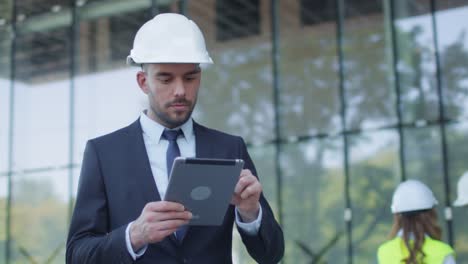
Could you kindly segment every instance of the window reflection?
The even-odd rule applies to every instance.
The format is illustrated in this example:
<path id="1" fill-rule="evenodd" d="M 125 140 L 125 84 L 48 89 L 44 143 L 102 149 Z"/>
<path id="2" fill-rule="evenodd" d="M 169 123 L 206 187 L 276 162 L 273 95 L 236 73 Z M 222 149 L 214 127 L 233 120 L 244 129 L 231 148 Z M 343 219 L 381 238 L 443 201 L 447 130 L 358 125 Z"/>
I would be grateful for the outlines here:
<path id="1" fill-rule="evenodd" d="M 218 41 L 226 41 L 256 35 L 260 33 L 260 23 L 261 19 L 260 14 L 260 0 L 216 0 L 216 21 L 217 29 L 216 33 Z"/>
<path id="2" fill-rule="evenodd" d="M 62 28 L 47 32 L 38 32 L 22 35 L 18 38 L 17 45 L 17 52 L 15 57 L 16 63 L 16 74 L 17 80 L 29 83 L 35 83 L 54 80 L 55 79 L 64 79 L 69 77 L 68 73 L 70 62 L 68 55 L 70 47 L 69 32 L 68 28 Z"/>
<path id="3" fill-rule="evenodd" d="M 437 207 L 438 211 L 440 225 L 443 230 L 442 235 L 444 241 L 448 241 L 447 225 L 444 224 L 443 216 L 444 216 L 443 206 L 445 202 L 444 189 L 444 173 L 442 165 L 441 141 L 440 128 L 437 126 L 428 126 L 430 127 L 412 128 L 404 129 L 405 144 L 404 149 L 406 158 L 407 178 L 412 178 L 420 180 L 429 185 L 439 203 L 441 205 Z"/>
<path id="4" fill-rule="evenodd" d="M 10 79 L 11 70 L 10 72 L 11 52 L 11 32 L 9 27 L 3 26 L 5 27 L 0 26 L 0 36 L 7 36 L 0 38 L 0 158 L 0 175 L 4 174 L 8 169 L 8 146 L 9 138 L 10 102 L 10 88 L 11 84 Z"/>
<path id="5" fill-rule="evenodd" d="M 282 187 L 283 213 L 284 220 L 283 225 L 286 242 L 285 263 L 312 263 L 316 261 L 324 261 L 328 263 L 345 263 L 345 225 L 343 221 L 343 212 L 345 200 L 344 194 L 343 153 L 337 150 L 341 148 L 342 142 L 340 138 L 322 140 L 313 140 L 287 144 L 283 146 L 283 150 L 281 158 Z M 315 256 L 308 256 L 307 251 L 315 252 L 326 250 L 320 260 Z"/>
<path id="6" fill-rule="evenodd" d="M 10 83 L 5 79 L 0 79 L 0 87 L 5 87 L 0 89 L 0 158 L 0 175 L 6 175 L 8 168 L 8 160 L 9 155 L 8 151 L 9 145 L 9 138 L 10 130 L 9 132 L 10 108 L 9 110 L 10 104 L 9 105 L 10 88 L 9 90 Z"/>
<path id="7" fill-rule="evenodd" d="M 444 91 L 443 95 L 446 118 L 457 120 L 468 118 L 468 73 L 466 63 L 468 60 L 468 23 L 458 23 L 464 20 L 468 13 L 468 6 L 445 10 L 443 4 L 436 15 L 439 50 L 441 64 L 442 86 Z M 459 1 L 460 5 L 463 1 Z M 468 1 L 464 1 L 466 5 Z"/>
<path id="8" fill-rule="evenodd" d="M 279 36 L 281 45 L 279 53 L 281 54 L 280 66 L 280 121 L 281 135 L 285 138 L 301 136 L 312 136 L 322 133 L 334 133 L 342 130 L 340 114 L 340 103 L 338 91 L 339 86 L 336 49 L 336 23 L 321 16 L 328 16 L 328 11 L 316 8 L 316 1 L 302 1 L 303 6 L 295 6 L 283 1 L 280 11 L 281 19 Z M 316 22 L 306 27 L 301 27 L 296 20 L 297 16 L 295 11 L 299 9 Z M 327 2 L 327 6 L 332 5 Z M 320 2 L 324 4 L 325 0 Z"/>
<path id="9" fill-rule="evenodd" d="M 20 16 L 28 17 L 46 13 L 53 12 L 59 12 L 62 8 L 67 7 L 69 2 L 57 0 L 15 0 L 18 12 Z"/>
<path id="10" fill-rule="evenodd" d="M 54 167 L 63 166 L 68 163 L 68 155 L 69 147 L 68 143 L 69 131 L 69 80 L 60 80 L 58 81 L 36 84 L 32 84 L 20 82 L 15 82 L 15 98 L 14 107 L 15 115 L 13 144 L 15 149 L 13 159 L 14 170 L 35 169 L 39 168 L 44 169 Z"/>
<path id="11" fill-rule="evenodd" d="M 215 62 L 214 66 L 203 69 L 202 84 L 199 94 L 199 100 L 194 114 L 195 120 L 212 127 L 231 133 L 243 136 L 249 142 L 261 143 L 267 142 L 276 136 L 272 132 L 274 127 L 273 120 L 273 109 L 271 83 L 272 78 L 271 69 L 271 49 L 269 33 L 271 28 L 265 23 L 261 24 L 260 34 L 246 38 L 223 42 L 218 41 L 215 33 L 217 29 L 213 25 L 215 16 L 204 16 L 194 17 L 195 21 L 201 25 L 210 25 L 204 33 L 207 38 L 208 47 L 210 55 Z M 198 9 L 203 8 L 203 3 L 209 3 L 209 1 L 200 2 L 190 1 L 194 12 L 188 11 L 193 16 L 197 14 L 204 14 Z M 255 1 L 242 1 L 248 10 L 255 10 Z M 247 23 L 249 27 L 255 27 L 255 21 L 246 19 L 243 23 Z M 269 17 L 269 13 L 264 13 L 265 17 Z M 237 21 L 235 23 L 242 23 Z"/>
<path id="12" fill-rule="evenodd" d="M 26 263 L 30 256 L 38 263 L 42 263 L 51 257 L 52 263 L 63 263 L 67 230 L 68 206 L 68 191 L 62 186 L 68 186 L 67 175 L 67 170 L 58 170 L 39 173 L 25 174 L 17 174 L 13 175 L 13 191 L 12 195 L 13 201 L 11 214 L 12 250 L 12 263 Z"/>
<path id="13" fill-rule="evenodd" d="M 5 219 L 6 219 L 7 215 L 7 198 L 9 194 L 8 191 L 8 184 L 6 175 L 2 175 L 0 174 L 0 226 L 0 230 L 6 230 L 1 232 L 0 233 L 0 259 L 2 262 L 5 258 L 5 251 L 7 236 L 6 232 L 7 228 Z"/>
<path id="14" fill-rule="evenodd" d="M 448 154 L 449 158 L 448 162 L 450 177 L 450 189 L 451 191 L 449 195 L 451 204 L 453 203 L 457 196 L 457 187 L 458 181 L 462 174 L 468 171 L 468 166 L 466 162 L 466 158 L 468 154 L 468 150 L 466 147 L 468 144 L 468 139 L 466 136 L 466 131 L 468 131 L 468 122 L 463 122 L 459 124 L 453 125 L 447 127 L 448 148 L 449 152 Z M 468 220 L 468 211 L 465 207 L 453 207 L 453 222 L 455 237 L 455 243 L 454 248 L 457 255 L 457 260 L 463 260 L 468 259 L 468 251 L 465 246 L 468 245 L 468 226 L 467 218 Z"/>
<path id="15" fill-rule="evenodd" d="M 435 74 L 434 41 L 430 11 L 430 1 L 426 0 L 414 5 L 408 4 L 401 2 L 396 2 L 396 20 L 394 25 L 397 33 L 395 37 L 397 42 L 397 46 L 399 55 L 398 59 L 398 73 L 400 76 L 400 84 L 403 122 L 411 122 L 415 120 L 436 120 L 439 116 L 439 110 Z"/>
<path id="16" fill-rule="evenodd" d="M 374 5 L 357 4 L 358 0 L 353 3 L 345 4 L 345 16 L 343 22 L 343 31 L 344 69 L 344 89 L 346 104 L 346 129 L 367 129 L 385 126 L 397 123 L 395 106 L 396 94 L 391 76 L 392 62 L 388 55 L 391 51 L 391 42 L 389 38 L 390 27 L 387 22 L 389 18 L 388 7 L 381 5 L 382 1 L 373 1 L 378 3 Z M 373 15 L 356 15 L 371 13 Z"/>
<path id="17" fill-rule="evenodd" d="M 5 24 L 11 23 L 11 19 L 13 7 L 13 0 L 3 0 L 5 1 L 0 1 L 0 29 L 1 31 L 1 27 L 7 25 Z"/>
<path id="18" fill-rule="evenodd" d="M 352 213 L 352 240 L 353 262 L 358 263 L 373 263 L 376 258 L 377 246 L 387 240 L 392 224 L 392 215 L 390 209 L 391 196 L 395 187 L 401 178 L 399 168 L 398 145 L 398 135 L 396 131 L 379 131 L 366 133 L 350 137 L 350 190 Z"/>

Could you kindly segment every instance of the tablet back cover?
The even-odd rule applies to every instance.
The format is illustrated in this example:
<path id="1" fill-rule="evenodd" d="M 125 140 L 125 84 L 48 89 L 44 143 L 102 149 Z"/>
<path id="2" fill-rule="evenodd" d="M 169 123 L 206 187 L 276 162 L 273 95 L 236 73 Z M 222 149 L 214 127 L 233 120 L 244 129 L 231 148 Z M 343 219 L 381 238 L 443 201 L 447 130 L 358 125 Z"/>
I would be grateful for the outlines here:
<path id="1" fill-rule="evenodd" d="M 243 167 L 243 161 L 238 159 L 229 160 L 217 159 L 177 158 L 174 162 L 171 176 L 164 200 L 178 202 L 184 205 L 188 210 L 192 212 L 193 217 L 189 225 L 199 225 L 203 226 L 210 225 L 221 225 L 223 221 L 241 171 Z"/>

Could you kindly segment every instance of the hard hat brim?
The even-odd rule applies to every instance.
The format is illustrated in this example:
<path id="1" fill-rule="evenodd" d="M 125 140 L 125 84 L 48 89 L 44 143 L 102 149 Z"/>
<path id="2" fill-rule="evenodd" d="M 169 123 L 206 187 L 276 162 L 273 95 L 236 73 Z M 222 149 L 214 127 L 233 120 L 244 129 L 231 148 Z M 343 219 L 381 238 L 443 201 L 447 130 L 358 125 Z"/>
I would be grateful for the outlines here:
<path id="1" fill-rule="evenodd" d="M 143 64 L 148 64 L 167 63 L 192 63 L 205 65 L 210 64 L 214 64 L 213 60 L 211 58 L 191 60 L 182 60 L 178 61 L 172 60 L 167 60 L 145 61 L 137 62 L 130 56 L 128 56 L 126 60 L 127 65 L 134 66 L 140 66 Z"/>
<path id="2" fill-rule="evenodd" d="M 463 199 L 462 198 L 458 198 L 453 204 L 453 206 L 457 207 L 461 207 L 467 205 L 468 205 L 468 200 L 467 198 Z"/>

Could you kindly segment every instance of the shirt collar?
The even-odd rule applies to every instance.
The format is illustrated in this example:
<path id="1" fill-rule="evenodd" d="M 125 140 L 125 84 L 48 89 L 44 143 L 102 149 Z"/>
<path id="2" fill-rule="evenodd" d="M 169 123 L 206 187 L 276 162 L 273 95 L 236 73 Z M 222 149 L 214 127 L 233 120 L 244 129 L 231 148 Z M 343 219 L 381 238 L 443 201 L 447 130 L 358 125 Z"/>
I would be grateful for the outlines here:
<path id="1" fill-rule="evenodd" d="M 403 229 L 399 229 L 398 233 L 397 231 L 397 236 L 398 236 L 402 238 L 403 238 Z M 411 231 L 409 234 L 409 238 L 413 240 L 414 240 L 414 235 Z M 427 237 L 427 234 L 425 234 L 425 237 Z"/>
<path id="2" fill-rule="evenodd" d="M 170 129 L 163 126 L 157 122 L 149 118 L 146 114 L 146 110 L 141 113 L 140 118 L 140 122 L 142 129 L 143 133 L 147 135 L 150 139 L 158 143 L 164 130 L 165 129 Z M 193 127 L 193 121 L 190 117 L 185 123 L 178 127 L 171 129 L 173 130 L 177 129 L 181 129 L 184 135 L 185 140 L 190 143 L 194 140 Z"/>

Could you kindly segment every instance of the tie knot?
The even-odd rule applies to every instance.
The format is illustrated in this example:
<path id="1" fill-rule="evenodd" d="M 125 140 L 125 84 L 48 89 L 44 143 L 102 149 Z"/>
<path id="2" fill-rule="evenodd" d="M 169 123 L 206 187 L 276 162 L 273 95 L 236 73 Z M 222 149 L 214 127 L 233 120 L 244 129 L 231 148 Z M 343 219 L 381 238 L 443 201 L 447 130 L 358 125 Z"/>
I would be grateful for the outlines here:
<path id="1" fill-rule="evenodd" d="M 163 138 L 169 141 L 176 141 L 179 135 L 183 135 L 183 133 L 181 129 L 173 130 L 169 130 L 165 129 L 163 132 L 162 137 Z"/>

